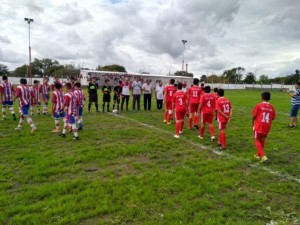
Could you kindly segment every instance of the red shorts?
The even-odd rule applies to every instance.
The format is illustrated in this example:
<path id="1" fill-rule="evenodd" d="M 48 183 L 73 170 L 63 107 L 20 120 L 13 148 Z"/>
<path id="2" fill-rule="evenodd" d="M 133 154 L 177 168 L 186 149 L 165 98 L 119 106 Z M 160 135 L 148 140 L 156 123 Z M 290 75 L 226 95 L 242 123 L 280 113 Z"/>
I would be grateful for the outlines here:
<path id="1" fill-rule="evenodd" d="M 189 111 L 190 113 L 194 113 L 198 111 L 199 105 L 199 103 L 190 103 L 189 106 Z"/>
<path id="2" fill-rule="evenodd" d="M 254 131 L 254 137 L 255 139 L 259 139 L 264 138 L 264 139 L 268 137 L 266 136 L 269 134 L 256 133 L 258 132 Z"/>
<path id="3" fill-rule="evenodd" d="M 184 120 L 184 118 L 186 114 L 186 110 L 182 111 L 176 111 L 176 120 Z"/>
<path id="4" fill-rule="evenodd" d="M 218 121 L 218 129 L 221 130 L 226 129 L 227 122 L 222 122 Z"/>
<path id="5" fill-rule="evenodd" d="M 170 101 L 166 101 L 165 105 L 166 104 L 165 110 L 172 110 L 172 102 Z"/>
<path id="6" fill-rule="evenodd" d="M 201 123 L 205 124 L 206 123 L 207 123 L 211 124 L 213 120 L 213 114 L 205 114 L 201 113 Z"/>

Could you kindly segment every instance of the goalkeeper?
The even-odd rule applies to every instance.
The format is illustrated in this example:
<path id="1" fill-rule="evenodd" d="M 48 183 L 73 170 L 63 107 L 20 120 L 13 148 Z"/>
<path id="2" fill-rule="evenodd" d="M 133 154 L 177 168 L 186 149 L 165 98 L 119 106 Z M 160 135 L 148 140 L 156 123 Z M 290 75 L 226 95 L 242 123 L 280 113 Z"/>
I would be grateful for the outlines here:
<path id="1" fill-rule="evenodd" d="M 102 88 L 103 95 L 103 99 L 102 112 L 104 112 L 105 107 L 105 103 L 107 103 L 107 112 L 110 112 L 109 107 L 111 99 L 111 86 L 109 84 L 109 80 L 107 79 L 106 78 L 105 83 Z"/>

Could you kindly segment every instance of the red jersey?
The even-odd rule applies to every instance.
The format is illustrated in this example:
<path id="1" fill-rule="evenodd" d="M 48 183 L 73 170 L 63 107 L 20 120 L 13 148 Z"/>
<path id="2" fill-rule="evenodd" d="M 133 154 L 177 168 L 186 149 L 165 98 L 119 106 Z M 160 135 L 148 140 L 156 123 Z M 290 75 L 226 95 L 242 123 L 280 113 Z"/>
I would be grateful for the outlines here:
<path id="1" fill-rule="evenodd" d="M 12 84 L 8 81 L 3 81 L 2 85 L 1 83 L 0 86 L 0 92 L 2 95 L 2 101 L 13 101 L 13 94 L 15 91 L 15 90 Z"/>
<path id="2" fill-rule="evenodd" d="M 53 104 L 52 107 L 53 113 L 58 112 L 62 109 L 62 107 L 64 99 L 64 95 L 62 91 L 61 90 L 57 90 L 52 93 L 52 99 L 51 99 Z"/>
<path id="3" fill-rule="evenodd" d="M 36 105 L 40 102 L 39 99 L 39 87 L 32 86 L 31 88 L 30 86 L 30 93 L 31 97 L 30 99 L 30 103 L 32 106 Z"/>
<path id="4" fill-rule="evenodd" d="M 177 90 L 175 86 L 173 85 L 169 85 L 165 87 L 165 101 L 168 102 L 172 102 L 173 100 L 173 96 L 174 94 Z"/>
<path id="5" fill-rule="evenodd" d="M 21 107 L 28 105 L 30 102 L 30 90 L 28 86 L 23 84 L 19 86 L 18 86 L 16 90 L 16 97 L 20 98 L 19 99 L 20 108 Z"/>
<path id="6" fill-rule="evenodd" d="M 76 102 L 78 107 L 82 107 L 84 106 L 85 96 L 82 90 L 80 89 L 75 89 L 74 94 L 76 98 Z"/>
<path id="7" fill-rule="evenodd" d="M 202 103 L 201 113 L 202 112 L 204 114 L 213 114 L 215 109 L 215 104 L 216 100 L 215 96 L 212 96 L 214 95 L 209 93 L 205 93 L 201 96 L 200 103 Z"/>
<path id="8" fill-rule="evenodd" d="M 230 111 L 231 113 L 232 107 L 230 101 L 224 97 L 220 97 L 216 100 L 216 104 L 215 109 L 218 111 L 220 111 L 224 113 L 225 115 L 230 116 Z M 228 119 L 224 117 L 224 116 L 219 113 L 218 112 L 217 117 L 219 122 L 227 122 Z"/>
<path id="9" fill-rule="evenodd" d="M 76 113 L 76 98 L 74 92 L 68 92 L 68 93 L 64 95 L 64 105 L 66 108 L 66 113 L 69 115 L 75 115 Z"/>
<path id="10" fill-rule="evenodd" d="M 43 95 L 49 94 L 50 90 L 50 85 L 48 83 L 44 83 L 40 85 L 39 92 Z"/>
<path id="11" fill-rule="evenodd" d="M 275 118 L 275 110 L 273 106 L 268 102 L 263 102 L 256 105 L 252 112 L 252 116 L 255 117 L 254 126 L 254 131 L 256 131 L 258 133 L 264 134 L 268 134 L 270 130 L 272 123 L 272 122 Z"/>
<path id="12" fill-rule="evenodd" d="M 186 111 L 187 107 L 186 106 L 186 102 L 187 96 L 186 98 L 186 93 L 181 90 L 179 90 L 175 92 L 173 96 L 173 103 L 175 106 L 175 111 Z"/>
<path id="13" fill-rule="evenodd" d="M 200 99 L 202 94 L 202 90 L 199 86 L 195 85 L 192 86 L 192 87 L 188 89 L 189 103 L 192 104 L 196 103 L 196 104 L 200 102 Z"/>

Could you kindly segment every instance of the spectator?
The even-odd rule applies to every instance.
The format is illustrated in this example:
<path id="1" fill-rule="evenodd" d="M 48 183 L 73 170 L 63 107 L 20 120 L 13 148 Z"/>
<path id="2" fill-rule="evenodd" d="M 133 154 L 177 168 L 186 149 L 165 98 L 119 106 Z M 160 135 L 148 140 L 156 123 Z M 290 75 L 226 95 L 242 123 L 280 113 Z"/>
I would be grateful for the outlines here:
<path id="1" fill-rule="evenodd" d="M 133 109 L 134 111 L 136 107 L 135 107 L 137 103 L 137 110 L 140 111 L 140 100 L 141 94 L 142 84 L 140 80 L 140 77 L 135 77 L 135 79 L 132 84 L 133 100 Z"/>
<path id="2" fill-rule="evenodd" d="M 292 97 L 291 100 L 291 104 L 290 119 L 290 123 L 288 127 L 291 128 L 292 128 L 296 127 L 297 123 L 297 114 L 300 107 L 300 82 L 299 82 L 295 84 L 295 91 L 294 93 L 290 93 L 288 90 L 287 93 Z"/>
<path id="3" fill-rule="evenodd" d="M 144 109 L 145 111 L 149 110 L 150 112 L 151 108 L 151 102 L 152 84 L 150 82 L 149 78 L 144 85 L 143 83 L 142 89 L 144 93 Z"/>
<path id="4" fill-rule="evenodd" d="M 159 81 L 159 83 L 156 87 L 155 91 L 156 93 L 157 109 L 158 110 L 162 110 L 163 102 L 164 94 L 163 96 L 164 90 L 164 88 L 161 81 Z"/>

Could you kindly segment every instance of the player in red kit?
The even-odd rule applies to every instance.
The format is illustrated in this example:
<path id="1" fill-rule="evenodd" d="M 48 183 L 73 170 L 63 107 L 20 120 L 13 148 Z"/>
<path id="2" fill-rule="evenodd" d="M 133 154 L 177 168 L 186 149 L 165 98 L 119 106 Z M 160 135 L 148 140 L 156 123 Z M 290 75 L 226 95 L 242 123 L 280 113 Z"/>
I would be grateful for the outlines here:
<path id="1" fill-rule="evenodd" d="M 199 116 L 198 111 L 200 100 L 202 94 L 202 90 L 199 86 L 199 79 L 197 78 L 196 77 L 193 81 L 193 86 L 188 89 L 188 95 L 189 109 L 189 113 L 188 128 L 191 129 L 192 129 L 192 124 L 198 129 L 199 129 L 199 125 L 198 127 L 199 121 Z"/>
<path id="2" fill-rule="evenodd" d="M 49 96 L 50 92 L 50 85 L 48 84 L 49 80 L 49 78 L 47 77 L 45 77 L 43 82 L 44 83 L 40 85 L 40 88 L 39 93 L 41 94 L 43 102 L 44 102 L 43 113 L 43 115 L 47 115 L 48 113 L 48 103 L 50 95 Z"/>
<path id="3" fill-rule="evenodd" d="M 219 98 L 216 100 L 216 104 L 215 108 L 217 112 L 217 114 L 219 133 L 218 144 L 220 148 L 220 150 L 225 150 L 226 148 L 226 126 L 229 121 L 230 121 L 232 114 L 232 107 L 230 101 L 226 98 L 224 96 L 224 89 L 220 89 L 218 90 L 218 94 Z"/>
<path id="4" fill-rule="evenodd" d="M 203 139 L 206 122 L 207 123 L 209 124 L 209 129 L 211 136 L 211 141 L 214 141 L 215 139 L 214 133 L 213 118 L 215 110 L 215 106 L 216 98 L 213 94 L 209 93 L 211 92 L 211 88 L 210 86 L 206 86 L 205 85 L 204 90 L 205 93 L 201 96 L 200 103 L 198 111 L 200 112 L 201 117 L 201 121 L 200 134 L 198 137 L 202 139 Z"/>
<path id="5" fill-rule="evenodd" d="M 175 80 L 173 79 L 171 79 L 169 85 L 165 87 L 164 98 L 165 107 L 164 118 L 163 122 L 169 124 L 171 124 L 171 120 L 173 112 L 172 109 L 173 96 L 174 94 L 177 90 L 175 86 L 174 87 Z"/>
<path id="6" fill-rule="evenodd" d="M 252 112 L 253 120 L 252 118 L 252 123 L 254 132 L 255 144 L 257 151 L 256 155 L 254 155 L 254 157 L 261 160 L 261 162 L 265 162 L 268 159 L 264 151 L 265 139 L 266 139 L 272 125 L 272 121 L 274 120 L 276 115 L 274 107 L 269 103 L 269 102 L 271 98 L 271 94 L 269 92 L 265 92 L 261 94 L 262 102 L 256 105 Z"/>
<path id="7" fill-rule="evenodd" d="M 59 83 L 55 83 L 54 86 L 54 90 L 52 94 L 52 113 L 55 123 L 55 130 L 51 131 L 55 133 L 59 133 L 61 132 L 59 124 L 59 118 L 62 118 L 64 122 L 64 126 L 66 122 L 66 115 L 64 111 L 62 111 L 62 107 L 64 98 L 64 95 L 61 89 L 62 87 L 63 86 Z"/>
<path id="8" fill-rule="evenodd" d="M 178 89 L 174 94 L 172 98 L 173 98 L 173 109 L 175 109 L 176 119 L 176 133 L 174 136 L 175 138 L 179 138 L 179 135 L 182 134 L 183 130 L 184 122 L 184 118 L 186 114 L 187 110 L 187 97 L 185 92 L 183 91 L 182 90 L 183 85 L 182 83 L 178 83 L 177 88 Z"/>
<path id="9" fill-rule="evenodd" d="M 69 124 L 71 125 L 74 136 L 73 138 L 74 140 L 78 140 L 79 139 L 76 125 L 76 105 L 77 105 L 76 101 L 76 97 L 73 91 L 72 90 L 72 84 L 70 83 L 66 83 L 65 86 L 67 92 L 64 96 L 64 100 L 62 108 L 62 110 L 66 112 L 67 117 L 67 121 L 64 126 L 61 136 L 64 137 L 66 136 L 66 132 Z"/>
<path id="10" fill-rule="evenodd" d="M 38 80 L 34 80 L 33 82 L 33 86 L 30 87 L 31 95 L 30 105 L 31 109 L 31 116 L 35 115 L 34 114 L 34 107 L 37 107 L 37 114 L 40 114 L 40 104 L 41 106 L 40 99 L 39 86 L 39 82 Z"/>
<path id="11" fill-rule="evenodd" d="M 20 80 L 20 84 L 17 88 L 16 90 L 16 94 L 14 100 L 17 98 L 19 98 L 19 102 L 20 110 L 21 114 L 18 126 L 15 130 L 20 130 L 24 120 L 26 119 L 28 123 L 32 129 L 31 132 L 33 132 L 37 130 L 37 129 L 29 115 L 30 101 L 30 90 L 28 86 L 27 85 L 27 81 L 25 78 L 21 78 Z"/>

